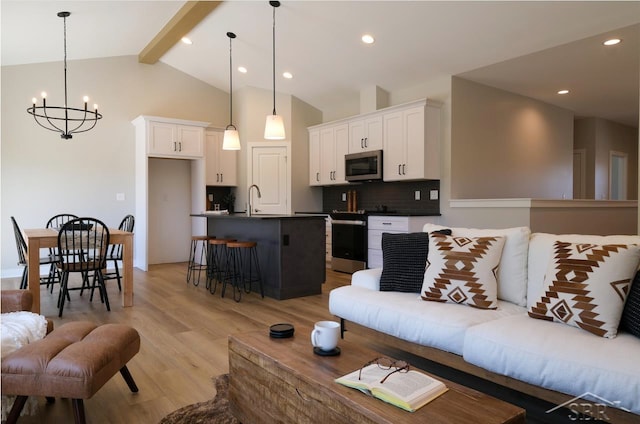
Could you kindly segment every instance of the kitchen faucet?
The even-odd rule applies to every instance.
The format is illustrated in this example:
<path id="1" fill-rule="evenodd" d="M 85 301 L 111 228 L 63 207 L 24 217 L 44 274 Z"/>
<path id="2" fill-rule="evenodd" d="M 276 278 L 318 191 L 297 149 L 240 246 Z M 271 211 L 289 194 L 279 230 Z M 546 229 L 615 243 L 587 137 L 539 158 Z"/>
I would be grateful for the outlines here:
<path id="1" fill-rule="evenodd" d="M 257 191 L 258 198 L 261 198 L 261 194 L 260 189 L 256 184 L 252 184 L 248 189 L 247 196 L 247 208 L 246 212 L 247 216 L 251 216 L 252 214 L 252 210 L 251 212 L 252 207 L 251 202 L 251 189 L 255 187 Z"/>

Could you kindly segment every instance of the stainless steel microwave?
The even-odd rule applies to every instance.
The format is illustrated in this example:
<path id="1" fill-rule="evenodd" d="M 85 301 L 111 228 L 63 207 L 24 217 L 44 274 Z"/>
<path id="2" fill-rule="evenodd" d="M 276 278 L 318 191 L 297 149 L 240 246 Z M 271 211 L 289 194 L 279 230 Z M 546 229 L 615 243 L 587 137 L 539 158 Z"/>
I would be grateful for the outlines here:
<path id="1" fill-rule="evenodd" d="M 345 155 L 345 179 L 348 181 L 358 181 L 381 180 L 383 176 L 382 171 L 382 150 L 376 150 Z"/>

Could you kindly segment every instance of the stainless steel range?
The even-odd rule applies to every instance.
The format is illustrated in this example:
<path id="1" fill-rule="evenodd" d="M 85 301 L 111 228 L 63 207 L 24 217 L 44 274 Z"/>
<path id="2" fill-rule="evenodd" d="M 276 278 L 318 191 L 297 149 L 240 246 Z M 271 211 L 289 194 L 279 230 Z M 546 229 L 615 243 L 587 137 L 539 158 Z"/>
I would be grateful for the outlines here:
<path id="1" fill-rule="evenodd" d="M 332 219 L 332 269 L 336 271 L 350 273 L 367 268 L 367 213 L 363 210 L 359 210 L 354 212 L 338 211 L 333 211 L 330 215 Z"/>

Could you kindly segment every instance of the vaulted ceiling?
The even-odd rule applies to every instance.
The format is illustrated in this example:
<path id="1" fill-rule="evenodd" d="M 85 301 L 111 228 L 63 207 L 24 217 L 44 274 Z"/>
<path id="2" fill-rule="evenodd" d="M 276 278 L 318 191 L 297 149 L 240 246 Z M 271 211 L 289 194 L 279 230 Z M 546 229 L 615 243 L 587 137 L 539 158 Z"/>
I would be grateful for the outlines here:
<path id="1" fill-rule="evenodd" d="M 343 102 L 356 102 L 362 88 L 376 85 L 388 91 L 407 90 L 433 79 L 455 75 L 535 98 L 573 110 L 577 116 L 599 116 L 633 126 L 638 126 L 640 1 L 504 2 L 475 1 L 284 1 L 276 11 L 276 90 L 293 95 L 322 110 L 328 110 Z M 183 8 L 185 1 L 25 1 L 1 0 L 2 66 L 62 60 L 62 20 L 55 14 L 65 9 L 73 13 L 67 20 L 68 42 L 68 60 L 125 55 L 145 55 L 153 46 L 154 37 L 177 40 L 165 27 Z M 248 71 L 245 75 L 234 70 L 234 88 L 249 86 L 272 89 L 272 8 L 267 1 L 224 1 L 197 17 L 188 34 L 194 44 L 177 43 L 158 56 L 160 61 L 226 91 L 229 83 L 229 30 L 237 34 L 233 47 L 234 66 L 245 66 Z M 614 35 L 624 42 L 606 49 L 601 42 Z M 371 33 L 377 41 L 369 46 L 359 40 L 363 33 Z M 570 89 L 570 95 L 559 96 L 555 93 L 562 88 Z M 293 79 L 281 78 L 284 71 L 292 72 Z"/>

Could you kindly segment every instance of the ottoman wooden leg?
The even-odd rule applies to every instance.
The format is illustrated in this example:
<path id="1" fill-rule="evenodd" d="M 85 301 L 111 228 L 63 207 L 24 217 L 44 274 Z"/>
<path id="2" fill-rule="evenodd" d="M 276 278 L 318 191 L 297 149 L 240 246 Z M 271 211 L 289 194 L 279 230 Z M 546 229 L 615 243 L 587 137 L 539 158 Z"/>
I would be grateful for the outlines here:
<path id="1" fill-rule="evenodd" d="M 128 386 L 132 392 L 138 392 L 138 388 L 126 365 L 120 369 L 120 372 L 126 382 Z"/>
<path id="2" fill-rule="evenodd" d="M 11 409 L 9 414 L 7 418 L 7 424 L 14 424 L 16 423 L 25 404 L 27 400 L 28 396 L 19 395 L 16 398 Z"/>
<path id="3" fill-rule="evenodd" d="M 72 399 L 72 402 L 74 413 L 75 424 L 85 424 L 86 422 L 84 407 L 82 399 Z"/>

